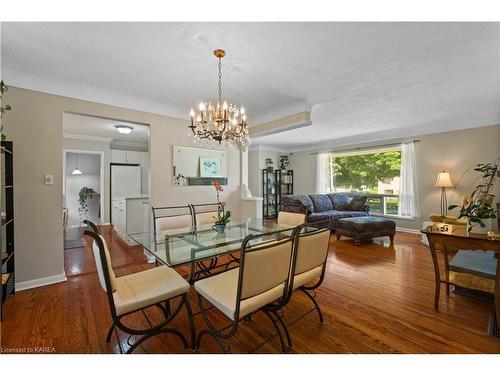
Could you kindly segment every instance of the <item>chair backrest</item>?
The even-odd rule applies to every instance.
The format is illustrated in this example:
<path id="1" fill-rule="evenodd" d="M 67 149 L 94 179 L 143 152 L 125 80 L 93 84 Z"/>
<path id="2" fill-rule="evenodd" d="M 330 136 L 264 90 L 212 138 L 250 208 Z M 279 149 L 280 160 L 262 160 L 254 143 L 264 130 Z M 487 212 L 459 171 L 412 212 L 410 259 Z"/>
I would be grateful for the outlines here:
<path id="1" fill-rule="evenodd" d="M 97 225 L 89 220 L 83 220 L 83 223 L 88 225 L 87 226 L 95 233 L 98 234 L 100 234 Z"/>
<path id="2" fill-rule="evenodd" d="M 324 228 L 326 229 L 319 230 L 309 233 L 300 234 L 297 239 L 297 244 L 296 257 L 294 267 L 294 276 L 311 270 L 320 266 L 324 266 L 327 260 L 330 237 L 330 228 Z"/>
<path id="3" fill-rule="evenodd" d="M 259 295 L 280 285 L 285 283 L 283 296 L 285 296 L 288 286 L 292 258 L 294 248 L 293 243 L 294 235 L 282 241 L 274 241 L 261 245 L 249 248 L 247 247 L 251 234 L 243 243 L 240 258 L 240 264 L 238 290 L 237 307 L 241 300 Z"/>
<path id="4" fill-rule="evenodd" d="M 196 228 L 203 225 L 213 224 L 215 221 L 214 216 L 217 217 L 219 207 L 219 203 L 210 203 L 206 204 L 201 204 L 191 205 L 192 210 L 194 219 L 194 224 Z"/>
<path id="5" fill-rule="evenodd" d="M 185 228 L 194 228 L 194 223 L 193 216 L 191 206 L 188 205 L 184 206 L 155 207 L 152 207 L 154 232 L 158 232 L 166 230 L 178 229 Z"/>
<path id="6" fill-rule="evenodd" d="M 306 219 L 306 215 L 301 213 L 297 213 L 282 211 L 280 211 L 278 215 L 277 223 L 280 225 L 291 225 L 298 226 L 304 224 Z"/>
<path id="7" fill-rule="evenodd" d="M 117 288 L 116 277 L 112 267 L 110 253 L 107 244 L 105 240 L 102 236 L 92 231 L 87 230 L 83 233 L 93 238 L 93 242 L 92 246 L 93 254 L 96 265 L 98 275 L 101 286 L 107 294 L 111 294 L 118 289 Z"/>

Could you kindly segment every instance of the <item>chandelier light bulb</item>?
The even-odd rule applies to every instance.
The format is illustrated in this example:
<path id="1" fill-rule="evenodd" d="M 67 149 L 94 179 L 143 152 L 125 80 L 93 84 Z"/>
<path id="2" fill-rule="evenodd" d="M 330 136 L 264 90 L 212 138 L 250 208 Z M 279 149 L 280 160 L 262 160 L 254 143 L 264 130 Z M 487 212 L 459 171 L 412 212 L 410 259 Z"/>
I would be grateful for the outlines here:
<path id="1" fill-rule="evenodd" d="M 205 104 L 202 102 L 201 102 L 199 106 L 199 110 L 202 111 L 204 111 L 206 108 Z"/>
<path id="2" fill-rule="evenodd" d="M 194 117 L 195 116 L 195 112 L 193 108 L 191 108 L 190 113 L 190 117 Z"/>
<path id="3" fill-rule="evenodd" d="M 243 106 L 242 106 L 240 111 L 242 115 L 245 114 L 245 110 Z"/>
<path id="4" fill-rule="evenodd" d="M 222 105 L 223 110 L 227 110 L 228 109 L 228 105 L 226 101 L 224 101 L 223 106 Z"/>

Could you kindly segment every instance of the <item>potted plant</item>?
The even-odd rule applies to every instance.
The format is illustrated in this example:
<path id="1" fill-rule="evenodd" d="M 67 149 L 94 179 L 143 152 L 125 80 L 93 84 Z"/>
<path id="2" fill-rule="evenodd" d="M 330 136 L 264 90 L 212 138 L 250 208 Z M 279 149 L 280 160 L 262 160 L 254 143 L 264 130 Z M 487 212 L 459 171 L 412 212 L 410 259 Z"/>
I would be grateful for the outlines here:
<path id="1" fill-rule="evenodd" d="M 291 153 L 289 154 L 284 154 L 280 155 L 279 161 L 280 167 L 281 170 L 285 170 L 288 168 L 292 154 Z"/>
<path id="2" fill-rule="evenodd" d="M 217 217 L 214 216 L 214 219 L 216 219 L 213 229 L 219 234 L 224 233 L 226 225 L 230 222 L 231 212 L 225 210 L 225 203 L 220 201 L 220 194 L 223 190 L 219 180 L 215 180 L 212 184 L 216 190 L 217 198 Z"/>
<path id="3" fill-rule="evenodd" d="M 474 190 L 470 196 L 465 196 L 464 200 L 459 212 L 458 219 L 463 218 L 467 218 L 467 235 L 472 231 L 478 233 L 485 233 L 489 230 L 491 219 L 496 218 L 495 211 L 493 204 L 494 195 L 490 194 L 494 185 L 498 170 L 498 165 L 495 163 L 489 163 L 485 164 L 478 164 L 474 170 L 483 174 L 480 176 L 481 182 Z M 448 209 L 452 210 L 459 207 L 458 205 L 450 205 Z M 488 221 L 489 226 L 484 221 Z"/>
<path id="4" fill-rule="evenodd" d="M 83 187 L 79 192 L 79 212 L 81 221 L 83 222 L 83 220 L 88 219 L 88 205 L 87 201 L 88 199 L 91 195 L 97 193 L 91 188 L 87 187 Z"/>
<path id="5" fill-rule="evenodd" d="M 271 158 L 266 158 L 265 160 L 265 164 L 266 168 L 269 172 L 273 172 L 273 162 Z"/>
<path id="6" fill-rule="evenodd" d="M 9 111 L 12 109 L 10 105 L 6 104 L 8 105 L 3 106 L 2 102 L 3 100 L 3 94 L 7 92 L 8 90 L 8 86 L 6 85 L 5 84 L 3 80 L 0 80 L 0 140 L 3 141 L 7 138 L 3 132 L 2 116 L 3 117 L 5 113 L 5 112 Z"/>

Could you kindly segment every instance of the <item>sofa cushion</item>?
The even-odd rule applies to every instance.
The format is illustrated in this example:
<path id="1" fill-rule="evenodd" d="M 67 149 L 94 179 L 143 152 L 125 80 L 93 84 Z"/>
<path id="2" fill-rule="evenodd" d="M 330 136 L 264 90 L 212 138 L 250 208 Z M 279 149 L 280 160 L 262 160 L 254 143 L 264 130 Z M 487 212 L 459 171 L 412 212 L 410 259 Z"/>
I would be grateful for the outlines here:
<path id="1" fill-rule="evenodd" d="M 348 210 L 351 211 L 364 211 L 364 208 L 367 200 L 367 196 L 365 196 L 355 195 L 349 203 L 348 206 Z"/>
<path id="2" fill-rule="evenodd" d="M 360 217 L 367 216 L 366 212 L 364 211 L 344 211 L 348 213 L 349 213 L 350 217 Z"/>
<path id="3" fill-rule="evenodd" d="M 349 198 L 347 194 L 341 193 L 332 193 L 327 195 L 330 199 L 332 203 L 332 208 L 335 210 L 347 210 L 348 208 L 349 202 Z"/>
<path id="4" fill-rule="evenodd" d="M 318 213 L 313 213 L 309 215 L 308 220 L 308 221 L 313 222 L 327 220 L 336 219 L 347 218 L 351 217 L 350 212 L 346 211 L 336 210 L 328 210 L 330 211 L 326 211 Z"/>
<path id="5" fill-rule="evenodd" d="M 332 202 L 328 196 L 324 194 L 313 194 L 315 195 L 310 195 L 310 197 L 313 203 L 314 207 L 314 211 L 318 213 L 321 212 L 328 211 L 333 209 Z"/>
<path id="6" fill-rule="evenodd" d="M 308 213 L 312 213 L 315 212 L 313 203 L 311 199 L 308 195 L 287 195 L 282 197 L 282 204 L 285 211 L 292 212 L 297 212 L 299 211 L 294 211 L 294 207 L 300 206 L 302 205 L 307 207 Z M 303 214 L 303 211 L 299 212 Z"/>

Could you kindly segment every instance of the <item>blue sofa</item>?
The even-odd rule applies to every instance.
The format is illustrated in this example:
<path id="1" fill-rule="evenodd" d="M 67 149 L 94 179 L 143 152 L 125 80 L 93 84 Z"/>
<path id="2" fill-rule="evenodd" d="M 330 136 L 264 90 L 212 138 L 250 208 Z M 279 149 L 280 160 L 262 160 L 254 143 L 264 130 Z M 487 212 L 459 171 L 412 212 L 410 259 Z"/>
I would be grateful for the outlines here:
<path id="1" fill-rule="evenodd" d="M 307 223 L 322 222 L 323 226 L 327 226 L 329 221 L 336 219 L 365 216 L 369 216 L 369 207 L 366 203 L 366 196 L 357 195 L 350 197 L 344 193 L 332 193 L 328 194 L 296 195 L 282 196 L 281 211 L 292 212 L 305 213 Z"/>

